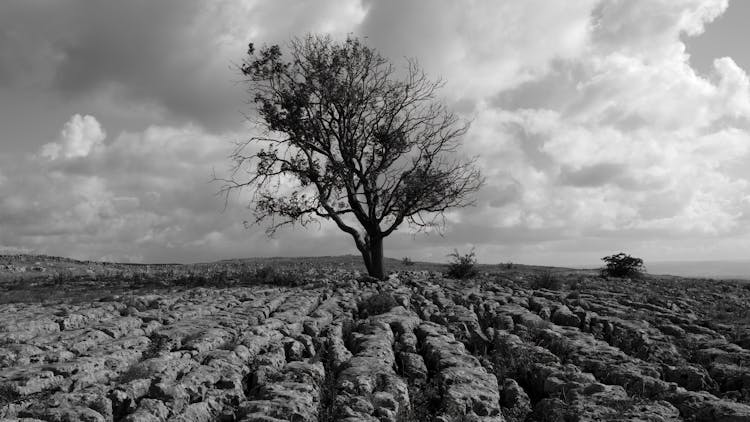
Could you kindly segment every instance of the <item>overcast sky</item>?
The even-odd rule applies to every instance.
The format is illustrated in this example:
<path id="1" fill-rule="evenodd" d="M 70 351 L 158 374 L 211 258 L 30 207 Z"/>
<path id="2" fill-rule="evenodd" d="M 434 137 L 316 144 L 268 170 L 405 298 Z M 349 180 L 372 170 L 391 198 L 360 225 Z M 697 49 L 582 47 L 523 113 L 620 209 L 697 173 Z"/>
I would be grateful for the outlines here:
<path id="1" fill-rule="evenodd" d="M 263 227 L 243 228 L 249 195 L 233 197 L 226 210 L 210 175 L 227 171 L 232 142 L 249 137 L 253 130 L 242 115 L 251 111 L 235 65 L 243 59 L 247 43 L 287 43 L 290 37 L 325 32 L 339 39 L 354 33 L 397 63 L 414 56 L 432 77 L 443 76 L 448 82 L 442 93 L 448 106 L 473 122 L 464 142 L 466 155 L 478 155 L 488 183 L 478 195 L 477 207 L 450 212 L 444 236 L 411 235 L 406 228 L 386 240 L 386 256 L 445 261 L 450 250 L 475 247 L 480 261 L 597 266 L 601 257 L 622 250 L 649 260 L 745 259 L 750 251 L 750 49 L 750 2 L 718 0 L 613 0 L 363 1 L 198 0 L 58 1 L 6 0 L 0 2 L 0 253 L 33 252 L 81 258 L 149 262 L 192 262 L 234 257 L 357 253 L 349 237 L 328 225 L 284 231 L 268 240 Z"/>

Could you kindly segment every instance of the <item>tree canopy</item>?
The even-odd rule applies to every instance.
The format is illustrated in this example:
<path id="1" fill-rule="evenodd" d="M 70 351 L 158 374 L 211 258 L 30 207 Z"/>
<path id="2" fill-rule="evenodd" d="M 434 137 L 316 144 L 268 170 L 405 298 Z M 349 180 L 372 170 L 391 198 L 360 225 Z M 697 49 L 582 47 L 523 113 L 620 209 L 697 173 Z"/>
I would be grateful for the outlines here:
<path id="1" fill-rule="evenodd" d="M 310 35 L 290 42 L 287 58 L 277 44 L 258 49 L 251 43 L 240 69 L 256 107 L 258 135 L 238 143 L 231 157 L 234 163 L 232 175 L 224 186 L 224 192 L 252 186 L 255 223 L 271 218 L 268 234 L 287 224 L 307 225 L 320 219 L 332 220 L 343 231 L 352 236 L 370 275 L 380 278 L 384 277 L 382 240 L 404 223 L 420 228 L 439 225 L 446 210 L 472 204 L 471 195 L 481 187 L 483 179 L 473 159 L 460 158 L 458 148 L 469 127 L 436 98 L 444 82 L 430 80 L 415 60 L 407 60 L 403 68 L 397 68 L 375 50 L 354 37 L 338 42 L 327 36 Z"/>

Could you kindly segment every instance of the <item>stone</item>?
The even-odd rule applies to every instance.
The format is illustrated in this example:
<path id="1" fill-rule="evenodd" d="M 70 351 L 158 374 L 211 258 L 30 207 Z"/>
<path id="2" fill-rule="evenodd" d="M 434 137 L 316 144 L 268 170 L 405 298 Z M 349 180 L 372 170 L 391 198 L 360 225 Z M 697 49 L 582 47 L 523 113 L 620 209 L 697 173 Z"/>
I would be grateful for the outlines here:
<path id="1" fill-rule="evenodd" d="M 665 324 L 658 327 L 662 332 L 668 335 L 672 336 L 676 338 L 684 338 L 686 335 L 686 331 L 682 328 L 677 325 L 671 324 Z"/>
<path id="2" fill-rule="evenodd" d="M 699 391 L 703 390 L 708 391 L 718 391 L 718 386 L 705 369 L 701 367 L 693 365 L 688 365 L 674 366 L 664 365 L 663 375 L 664 380 L 670 382 L 674 382 L 688 390 Z"/>
<path id="3" fill-rule="evenodd" d="M 398 359 L 404 375 L 408 382 L 418 384 L 426 382 L 428 376 L 428 372 L 424 360 L 421 355 L 414 353 L 402 352 L 398 354 L 397 360 Z"/>
<path id="4" fill-rule="evenodd" d="M 293 339 L 288 338 L 284 342 L 284 347 L 286 359 L 288 362 L 301 360 L 305 357 L 306 349 L 302 343 Z"/>
<path id="5" fill-rule="evenodd" d="M 581 323 L 579 317 L 574 314 L 568 307 L 564 305 L 560 305 L 554 309 L 554 311 L 551 317 L 552 322 L 558 325 L 574 327 L 579 327 Z"/>
<path id="6" fill-rule="evenodd" d="M 169 414 L 169 410 L 165 404 L 162 401 L 153 399 L 145 398 L 140 401 L 137 408 L 133 413 L 126 416 L 124 420 L 126 422 L 165 422 Z"/>

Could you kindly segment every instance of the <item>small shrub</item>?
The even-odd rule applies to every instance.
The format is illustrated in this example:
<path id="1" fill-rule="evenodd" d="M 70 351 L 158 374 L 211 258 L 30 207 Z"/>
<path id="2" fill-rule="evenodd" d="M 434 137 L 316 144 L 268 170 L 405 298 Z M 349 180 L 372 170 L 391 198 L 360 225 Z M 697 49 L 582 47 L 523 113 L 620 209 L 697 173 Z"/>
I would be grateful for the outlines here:
<path id="1" fill-rule="evenodd" d="M 584 277 L 579 277 L 569 282 L 569 289 L 572 290 L 578 290 L 583 288 L 586 280 Z"/>
<path id="2" fill-rule="evenodd" d="M 515 327 L 520 330 L 523 326 L 527 331 L 527 336 L 538 332 L 544 330 L 551 328 L 553 324 L 550 321 L 542 319 L 532 319 L 534 320 L 527 321 L 522 324 L 519 324 Z"/>
<path id="3" fill-rule="evenodd" d="M 257 269 L 251 277 L 254 283 L 289 286 L 297 286 L 303 284 L 303 281 L 298 274 L 287 270 L 279 270 L 271 266 L 264 266 Z"/>
<path id="4" fill-rule="evenodd" d="M 211 272 L 209 276 L 211 285 L 217 286 L 224 286 L 230 284 L 230 278 L 227 269 L 222 269 L 215 271 Z"/>
<path id="5" fill-rule="evenodd" d="M 366 313 L 367 316 L 371 316 L 386 313 L 399 304 L 392 295 L 387 293 L 376 293 L 366 298 L 360 305 L 360 313 Z"/>
<path id="6" fill-rule="evenodd" d="M 52 284 L 59 286 L 71 285 L 77 281 L 77 279 L 74 274 L 70 271 L 61 271 L 51 276 L 52 280 Z"/>
<path id="7" fill-rule="evenodd" d="M 277 276 L 277 272 L 275 268 L 270 266 L 263 266 L 256 269 L 254 273 L 254 277 L 255 281 L 260 283 L 271 284 L 276 276 Z"/>
<path id="8" fill-rule="evenodd" d="M 323 347 L 316 348 L 317 355 L 314 359 L 320 359 L 324 365 L 325 377 L 320 388 L 319 414 L 318 421 L 323 422 L 332 422 L 336 420 L 335 410 L 336 386 L 336 371 L 329 344 L 324 344 Z"/>
<path id="9" fill-rule="evenodd" d="M 409 406 L 400 406 L 399 411 L 396 417 L 396 422 L 407 422 L 430 421 L 435 420 L 436 412 L 441 408 L 441 394 L 439 385 L 435 381 L 431 381 L 423 385 L 410 385 L 408 389 L 411 405 Z M 458 422 L 464 419 L 450 419 Z"/>
<path id="10" fill-rule="evenodd" d="M 491 355 L 494 372 L 498 379 L 511 378 L 515 379 L 520 382 L 526 378 L 528 371 L 532 369 L 534 363 L 536 363 L 534 354 L 528 353 L 495 353 Z"/>
<path id="11" fill-rule="evenodd" d="M 621 252 L 617 254 L 608 256 L 601 258 L 606 264 L 602 271 L 602 275 L 616 277 L 627 277 L 638 278 L 642 276 L 645 271 L 642 259 L 631 256 Z"/>
<path id="12" fill-rule="evenodd" d="M 529 341 L 548 350 L 558 357 L 563 364 L 567 363 L 575 354 L 576 350 L 572 343 L 562 336 L 552 335 L 547 331 L 549 327 L 545 328 L 536 328 L 530 331 L 529 336 Z"/>
<path id="13" fill-rule="evenodd" d="M 146 350 L 142 353 L 141 360 L 142 361 L 156 357 L 160 356 L 163 352 L 167 352 L 171 351 L 170 339 L 166 336 L 161 335 L 157 333 L 152 333 L 149 337 L 150 343 Z"/>
<path id="14" fill-rule="evenodd" d="M 458 251 L 454 249 L 454 250 L 451 254 L 447 255 L 452 258 L 452 262 L 449 263 L 449 268 L 447 274 L 448 278 L 463 279 L 473 278 L 478 273 L 475 267 L 476 261 L 474 249 L 463 255 L 460 255 Z"/>
<path id="15" fill-rule="evenodd" d="M 142 379 L 150 379 L 152 375 L 151 371 L 147 368 L 141 365 L 136 364 L 132 366 L 122 373 L 118 379 L 118 383 L 125 384 L 135 380 Z"/>
<path id="16" fill-rule="evenodd" d="M 402 260 L 402 264 L 405 266 L 413 266 L 414 264 L 414 262 L 408 257 L 404 257 Z"/>
<path id="17" fill-rule="evenodd" d="M 356 278 L 356 281 L 360 283 L 369 284 L 376 284 L 382 281 L 380 279 L 373 277 L 368 274 L 361 274 L 360 276 Z"/>
<path id="18" fill-rule="evenodd" d="M 531 288 L 535 290 L 542 289 L 555 290 L 559 290 L 562 286 L 562 280 L 553 273 L 551 271 L 547 270 L 535 276 L 531 283 Z"/>
<path id="19" fill-rule="evenodd" d="M 729 322 L 733 323 L 750 322 L 750 309 L 743 304 L 736 303 L 731 301 L 723 301 L 721 302 L 713 303 L 707 307 L 707 317 L 711 320 L 716 320 L 722 322 Z"/>
<path id="20" fill-rule="evenodd" d="M 9 404 L 14 403 L 19 400 L 21 396 L 18 392 L 12 385 L 8 384 L 0 384 L 0 411 L 5 406 Z"/>

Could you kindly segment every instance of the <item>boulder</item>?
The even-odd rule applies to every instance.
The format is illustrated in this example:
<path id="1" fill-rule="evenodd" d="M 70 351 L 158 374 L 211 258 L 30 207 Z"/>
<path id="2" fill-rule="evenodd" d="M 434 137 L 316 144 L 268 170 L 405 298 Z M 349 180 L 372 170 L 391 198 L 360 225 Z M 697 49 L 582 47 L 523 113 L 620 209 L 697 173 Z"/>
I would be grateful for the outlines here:
<path id="1" fill-rule="evenodd" d="M 574 327 L 579 327 L 581 323 L 579 317 L 574 314 L 568 307 L 564 305 L 560 305 L 554 309 L 551 318 L 552 322 L 558 325 Z"/>

